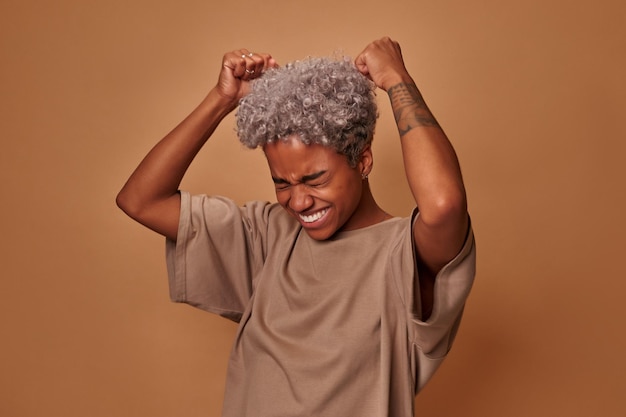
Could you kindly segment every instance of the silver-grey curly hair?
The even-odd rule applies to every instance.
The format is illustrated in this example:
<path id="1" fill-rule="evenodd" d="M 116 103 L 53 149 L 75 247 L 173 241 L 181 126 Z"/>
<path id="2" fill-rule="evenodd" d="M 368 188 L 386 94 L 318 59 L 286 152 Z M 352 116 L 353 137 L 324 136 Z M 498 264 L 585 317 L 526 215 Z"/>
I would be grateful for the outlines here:
<path id="1" fill-rule="evenodd" d="M 339 153 L 346 156 L 351 167 L 355 167 L 362 152 L 372 141 L 376 122 L 378 115 L 374 91 L 375 85 L 358 71 L 353 63 L 347 58 L 337 59 L 325 58 L 309 58 L 291 63 L 279 68 L 271 69 L 251 83 L 251 92 L 240 101 L 236 117 L 237 121 L 237 133 L 241 142 L 249 148 L 255 148 L 277 140 L 285 140 L 295 134 L 304 144 L 319 144 L 333 148 Z"/>

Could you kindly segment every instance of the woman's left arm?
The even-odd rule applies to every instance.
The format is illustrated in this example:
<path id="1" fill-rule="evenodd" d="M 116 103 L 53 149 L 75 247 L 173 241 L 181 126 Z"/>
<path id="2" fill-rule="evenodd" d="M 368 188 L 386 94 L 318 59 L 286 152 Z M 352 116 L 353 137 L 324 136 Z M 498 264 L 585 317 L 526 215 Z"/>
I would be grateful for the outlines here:
<path id="1" fill-rule="evenodd" d="M 361 72 L 371 78 L 378 87 L 386 91 L 389 97 L 400 136 L 405 169 L 409 185 L 419 211 L 413 230 L 420 277 L 420 293 L 422 304 L 422 319 L 428 318 L 432 310 L 434 281 L 438 272 L 459 253 L 465 241 L 469 223 L 465 190 L 457 156 L 446 135 L 427 106 L 418 88 L 405 67 L 399 44 L 387 37 L 369 44 L 354 62 Z"/>

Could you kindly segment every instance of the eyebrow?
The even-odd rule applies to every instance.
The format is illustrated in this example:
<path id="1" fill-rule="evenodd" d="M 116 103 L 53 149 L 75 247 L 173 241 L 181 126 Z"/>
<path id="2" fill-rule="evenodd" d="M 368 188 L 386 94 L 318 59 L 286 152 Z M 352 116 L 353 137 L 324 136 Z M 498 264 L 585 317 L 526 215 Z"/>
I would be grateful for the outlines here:
<path id="1" fill-rule="evenodd" d="M 299 181 L 299 183 L 304 183 L 315 180 L 322 176 L 323 175 L 328 171 L 324 170 L 323 170 L 318 172 L 302 176 Z M 272 179 L 275 184 L 291 184 L 290 182 L 284 179 L 272 176 Z"/>

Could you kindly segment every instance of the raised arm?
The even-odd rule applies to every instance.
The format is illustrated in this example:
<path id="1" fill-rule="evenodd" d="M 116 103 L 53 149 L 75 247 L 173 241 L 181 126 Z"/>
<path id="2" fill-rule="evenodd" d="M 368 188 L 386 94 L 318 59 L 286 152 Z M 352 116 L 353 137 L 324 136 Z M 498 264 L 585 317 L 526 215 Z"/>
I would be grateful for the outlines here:
<path id="1" fill-rule="evenodd" d="M 248 93 L 250 80 L 261 75 L 265 69 L 276 66 L 274 59 L 268 54 L 253 54 L 244 48 L 224 55 L 218 81 L 205 98 L 190 114 L 149 152 L 132 174 L 118 195 L 116 201 L 119 207 L 132 218 L 149 228 L 173 240 L 177 237 L 178 224 L 180 211 L 180 196 L 178 192 L 179 185 L 190 164 L 224 117 L 236 107 L 240 99 Z"/>
<path id="2" fill-rule="evenodd" d="M 387 37 L 369 44 L 355 61 L 356 66 L 380 88 L 388 93 L 400 136 L 405 169 L 409 185 L 420 213 L 413 230 L 418 262 L 423 317 L 428 317 L 432 309 L 434 279 L 440 269 L 458 254 L 466 238 L 468 223 L 466 196 L 458 160 L 452 145 L 427 106 L 418 88 L 405 67 L 399 44 Z"/>

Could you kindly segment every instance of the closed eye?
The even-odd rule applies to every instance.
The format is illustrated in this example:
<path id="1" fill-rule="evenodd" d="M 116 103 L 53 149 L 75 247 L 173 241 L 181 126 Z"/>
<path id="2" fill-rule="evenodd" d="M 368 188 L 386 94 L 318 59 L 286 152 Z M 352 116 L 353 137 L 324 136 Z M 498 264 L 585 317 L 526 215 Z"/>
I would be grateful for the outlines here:
<path id="1" fill-rule="evenodd" d="M 310 187 L 317 188 L 321 187 L 325 185 L 326 185 L 327 181 L 323 181 L 321 182 L 307 183 L 306 185 Z"/>
<path id="2" fill-rule="evenodd" d="M 320 187 L 324 185 L 328 182 L 328 179 L 322 178 L 328 171 L 323 170 L 318 172 L 301 177 L 297 184 L 304 184 L 310 187 Z M 284 190 L 293 185 L 295 185 L 282 178 L 272 176 L 272 179 L 275 185 L 276 190 Z"/>
<path id="3" fill-rule="evenodd" d="M 274 183 L 276 188 L 279 189 L 287 188 L 290 184 L 289 182 L 285 180 L 280 178 L 272 177 L 272 179 Z"/>

